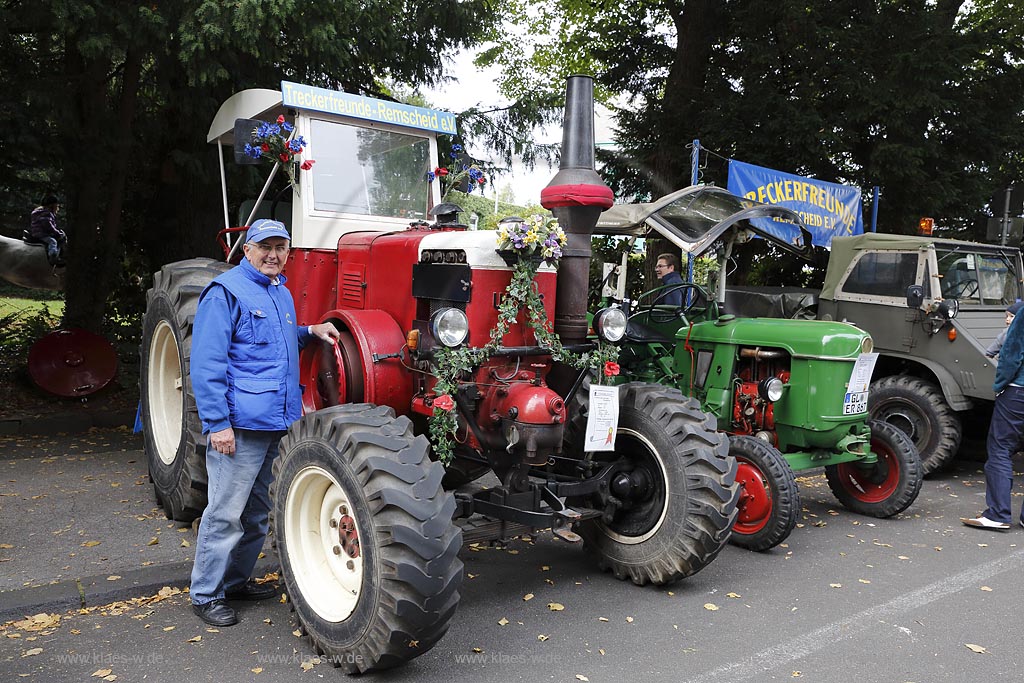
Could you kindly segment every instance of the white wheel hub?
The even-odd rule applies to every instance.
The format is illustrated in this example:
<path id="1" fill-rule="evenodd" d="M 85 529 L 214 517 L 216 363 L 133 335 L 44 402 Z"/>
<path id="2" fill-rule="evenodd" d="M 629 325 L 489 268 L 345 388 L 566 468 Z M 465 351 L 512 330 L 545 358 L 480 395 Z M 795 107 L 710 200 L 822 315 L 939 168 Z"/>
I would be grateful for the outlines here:
<path id="1" fill-rule="evenodd" d="M 163 464 L 169 466 L 173 464 L 179 448 L 182 434 L 183 412 L 182 374 L 178 347 L 172 327 L 168 321 L 160 320 L 150 341 L 148 372 L 148 390 L 149 426 L 158 455 Z"/>
<path id="2" fill-rule="evenodd" d="M 284 520 L 287 554 L 295 582 L 304 599 L 319 617 L 329 622 L 340 622 L 350 617 L 358 602 L 363 578 L 363 555 L 360 543 L 361 535 L 349 498 L 335 477 L 329 471 L 317 466 L 308 466 L 299 471 L 289 487 L 285 503 Z"/>

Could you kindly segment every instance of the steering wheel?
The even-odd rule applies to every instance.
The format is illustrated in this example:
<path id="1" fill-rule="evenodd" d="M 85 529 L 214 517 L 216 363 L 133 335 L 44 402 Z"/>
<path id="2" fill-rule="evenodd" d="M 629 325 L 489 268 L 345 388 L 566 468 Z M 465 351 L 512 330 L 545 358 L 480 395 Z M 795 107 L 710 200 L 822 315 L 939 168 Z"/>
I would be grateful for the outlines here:
<path id="1" fill-rule="evenodd" d="M 979 288 L 978 279 L 970 278 L 961 281 L 949 287 L 945 294 L 946 297 L 956 299 L 969 297 L 977 293 Z"/>
<path id="2" fill-rule="evenodd" d="M 635 300 L 634 304 L 641 315 L 651 322 L 656 323 L 664 323 L 680 321 L 687 326 L 690 315 L 697 309 L 702 313 L 706 313 L 712 318 L 717 318 L 717 304 L 700 285 L 689 283 L 679 283 L 658 287 L 642 294 Z M 664 301 L 666 296 L 677 291 L 681 294 L 681 305 L 675 307 L 658 301 Z M 641 303 L 648 299 L 648 303 Z"/>

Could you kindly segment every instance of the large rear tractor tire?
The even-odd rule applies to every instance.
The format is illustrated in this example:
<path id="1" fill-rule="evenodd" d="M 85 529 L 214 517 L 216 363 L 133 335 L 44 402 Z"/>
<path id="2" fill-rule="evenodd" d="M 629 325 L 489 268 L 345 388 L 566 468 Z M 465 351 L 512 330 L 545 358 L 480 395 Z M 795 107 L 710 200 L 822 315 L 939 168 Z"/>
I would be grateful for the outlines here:
<path id="1" fill-rule="evenodd" d="M 887 518 L 902 512 L 915 501 L 921 489 L 923 478 L 919 456 L 914 444 L 905 433 L 888 423 L 872 419 L 868 423 L 871 430 L 870 448 L 878 457 L 878 461 L 870 465 L 852 462 L 824 467 L 829 486 L 836 497 L 843 505 L 854 512 L 878 518 Z"/>
<path id="2" fill-rule="evenodd" d="M 789 536 L 795 526 L 801 510 L 799 490 L 792 470 L 782 454 L 776 448 L 762 440 L 751 436 L 731 436 L 730 441 L 730 454 L 736 458 L 738 465 L 737 481 L 740 486 L 740 494 L 737 517 L 730 540 L 734 545 L 755 551 L 763 551 L 775 547 Z"/>
<path id="3" fill-rule="evenodd" d="M 870 388 L 868 407 L 871 418 L 889 423 L 907 434 L 919 451 L 923 474 L 927 475 L 938 470 L 953 459 L 958 451 L 962 439 L 963 429 L 959 415 L 947 404 L 940 388 L 922 379 L 905 375 L 893 375 L 874 381 Z"/>
<path id="4" fill-rule="evenodd" d="M 609 517 L 585 520 L 576 526 L 588 550 L 598 557 L 600 566 L 620 579 L 629 579 L 638 585 L 665 584 L 692 575 L 708 565 L 726 544 L 735 519 L 738 494 L 736 460 L 729 455 L 727 436 L 716 432 L 712 417 L 702 412 L 698 403 L 672 388 L 635 382 L 619 386 L 619 421 L 614 451 L 593 452 L 593 459 L 601 463 L 618 463 L 611 490 L 622 503 Z M 586 383 L 576 398 L 579 402 L 567 430 L 568 452 L 578 454 L 583 440 L 589 401 Z"/>
<path id="5" fill-rule="evenodd" d="M 193 323 L 200 294 L 213 279 L 233 266 L 208 259 L 193 259 L 166 265 L 155 275 L 153 287 L 148 291 L 141 346 L 140 395 L 146 457 L 157 500 L 168 519 L 188 523 L 200 516 L 207 503 L 206 447 L 190 381 L 189 370 Z"/>
<path id="6" fill-rule="evenodd" d="M 429 443 L 424 436 L 414 436 L 411 422 L 405 417 L 396 418 L 390 408 L 365 404 L 343 404 L 308 414 L 292 425 L 281 442 L 280 454 L 274 464 L 275 479 L 270 489 L 272 537 L 279 558 L 291 606 L 318 655 L 351 673 L 395 667 L 428 651 L 445 633 L 457 607 L 464 566 L 458 556 L 462 541 L 461 530 L 453 524 L 455 498 L 441 487 L 444 466 L 429 459 Z"/>

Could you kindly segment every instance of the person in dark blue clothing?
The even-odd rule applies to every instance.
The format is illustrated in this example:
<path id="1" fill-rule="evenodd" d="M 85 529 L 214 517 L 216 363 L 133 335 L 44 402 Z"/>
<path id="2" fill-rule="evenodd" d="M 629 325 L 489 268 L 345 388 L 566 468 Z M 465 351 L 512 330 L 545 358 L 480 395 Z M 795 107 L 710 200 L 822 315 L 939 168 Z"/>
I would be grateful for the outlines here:
<path id="1" fill-rule="evenodd" d="M 679 259 L 673 254 L 667 253 L 658 255 L 655 267 L 655 273 L 660 279 L 663 286 L 684 284 L 678 271 Z M 682 307 L 682 288 L 668 291 L 657 298 L 654 303 Z"/>
<path id="2" fill-rule="evenodd" d="M 976 518 L 961 518 L 961 523 L 972 527 L 1004 531 L 1009 529 L 1012 517 L 1011 498 L 1013 479 L 1012 455 L 1017 452 L 1024 441 L 1024 315 L 1016 315 L 1006 333 L 1005 341 L 999 352 L 999 360 L 993 387 L 996 397 L 987 439 L 987 458 L 985 466 L 987 509 Z M 1024 511 L 1022 509 L 1021 526 L 1024 526 Z"/>
<path id="3" fill-rule="evenodd" d="M 46 246 L 48 263 L 53 266 L 64 266 L 62 251 L 67 241 L 66 234 L 57 227 L 57 214 L 61 204 L 55 195 L 49 195 L 43 199 L 41 204 L 32 211 L 30 218 L 30 226 L 28 232 L 30 239 Z"/>
<path id="4" fill-rule="evenodd" d="M 208 503 L 200 523 L 190 590 L 193 611 L 205 622 L 214 626 L 229 626 L 238 622 L 237 615 L 225 600 L 260 600 L 276 595 L 273 586 L 255 584 L 250 578 L 267 533 L 270 504 L 268 491 L 272 478 L 272 464 L 285 430 L 301 416 L 298 351 L 313 336 L 332 343 L 340 334 L 331 322 L 298 328 L 293 300 L 281 273 L 289 255 L 290 237 L 280 221 L 256 220 L 247 232 L 242 263 L 218 277 L 202 292 L 195 317 L 191 358 L 191 381 L 203 432 L 207 437 Z"/>

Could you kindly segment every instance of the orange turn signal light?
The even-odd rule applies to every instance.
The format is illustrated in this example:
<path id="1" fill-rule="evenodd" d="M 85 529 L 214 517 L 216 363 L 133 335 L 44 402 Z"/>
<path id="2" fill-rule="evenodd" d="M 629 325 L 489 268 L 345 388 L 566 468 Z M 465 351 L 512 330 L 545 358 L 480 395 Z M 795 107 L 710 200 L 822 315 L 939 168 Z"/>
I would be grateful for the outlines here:
<path id="1" fill-rule="evenodd" d="M 919 235 L 926 236 L 930 236 L 933 234 L 934 224 L 934 219 L 930 217 L 923 217 L 919 219 L 918 229 Z"/>
<path id="2" fill-rule="evenodd" d="M 406 339 L 406 344 L 409 350 L 413 351 L 417 350 L 420 337 L 420 331 L 415 329 L 408 331 Z"/>
<path id="3" fill-rule="evenodd" d="M 955 327 L 950 327 L 947 333 L 947 337 L 950 342 L 956 341 L 957 337 L 957 331 Z"/>

